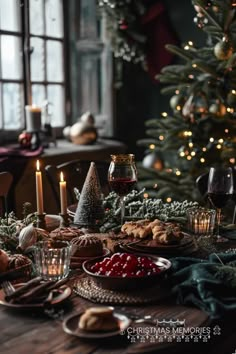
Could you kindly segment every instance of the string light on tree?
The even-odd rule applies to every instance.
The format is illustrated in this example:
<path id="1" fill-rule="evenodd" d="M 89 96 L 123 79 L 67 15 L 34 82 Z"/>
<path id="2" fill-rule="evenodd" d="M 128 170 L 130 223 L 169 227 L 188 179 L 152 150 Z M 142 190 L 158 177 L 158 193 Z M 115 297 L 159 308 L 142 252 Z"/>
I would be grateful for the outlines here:
<path id="1" fill-rule="evenodd" d="M 193 198 L 197 198 L 195 181 L 197 176 L 203 173 L 217 161 L 220 165 L 236 164 L 236 48 L 233 44 L 236 40 L 236 19 L 234 1 L 223 1 L 213 0 L 209 2 L 205 0 L 191 0 L 196 7 L 197 24 L 202 28 L 208 20 L 209 26 L 205 26 L 203 31 L 207 33 L 207 42 L 200 48 L 196 48 L 191 41 L 184 43 L 181 47 L 167 45 L 168 50 L 178 56 L 181 60 L 180 64 L 175 63 L 164 68 L 159 75 L 160 83 L 163 84 L 162 93 L 171 95 L 170 104 L 173 112 L 166 115 L 165 120 L 159 119 L 150 121 L 147 131 L 149 140 L 153 130 L 153 142 L 158 148 L 158 153 L 163 151 L 163 159 L 166 163 L 166 167 L 174 165 L 172 174 L 168 168 L 163 169 L 161 176 L 166 183 L 159 184 L 158 190 L 155 190 L 157 196 L 165 199 L 170 196 L 177 199 L 188 198 L 187 190 L 191 190 Z M 149 177 L 154 179 L 150 186 L 155 185 L 155 175 Z M 160 134 L 166 137 L 163 141 L 159 141 Z M 177 170 L 182 171 L 178 177 Z M 175 151 L 178 156 L 173 156 Z M 177 177 L 180 183 L 176 183 Z M 150 142 L 145 145 L 150 146 Z M 189 183 L 188 188 L 185 183 Z"/>

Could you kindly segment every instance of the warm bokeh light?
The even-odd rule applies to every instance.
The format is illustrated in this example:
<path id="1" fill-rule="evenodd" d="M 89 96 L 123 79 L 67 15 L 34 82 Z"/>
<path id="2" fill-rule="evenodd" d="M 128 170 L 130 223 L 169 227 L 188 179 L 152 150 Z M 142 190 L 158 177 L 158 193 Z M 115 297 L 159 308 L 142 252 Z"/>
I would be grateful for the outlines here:
<path id="1" fill-rule="evenodd" d="M 36 162 L 36 170 L 39 171 L 40 171 L 40 163 L 38 159 Z"/>

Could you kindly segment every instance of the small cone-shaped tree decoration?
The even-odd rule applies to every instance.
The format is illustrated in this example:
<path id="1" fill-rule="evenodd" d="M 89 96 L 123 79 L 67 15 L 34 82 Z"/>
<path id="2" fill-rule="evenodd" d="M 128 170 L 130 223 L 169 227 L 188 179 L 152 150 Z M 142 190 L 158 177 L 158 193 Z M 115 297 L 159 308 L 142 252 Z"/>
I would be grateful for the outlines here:
<path id="1" fill-rule="evenodd" d="M 90 167 L 85 180 L 80 196 L 78 204 L 74 218 L 74 223 L 84 227 L 91 227 L 102 224 L 100 223 L 104 217 L 104 209 L 102 201 L 102 192 L 98 175 L 95 163 L 91 161 Z"/>

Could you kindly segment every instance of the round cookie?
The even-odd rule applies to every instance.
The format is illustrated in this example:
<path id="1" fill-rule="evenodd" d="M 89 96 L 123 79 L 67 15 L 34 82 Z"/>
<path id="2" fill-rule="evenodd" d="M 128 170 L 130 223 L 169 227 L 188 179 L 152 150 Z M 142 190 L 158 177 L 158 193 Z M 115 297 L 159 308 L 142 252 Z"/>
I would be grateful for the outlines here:
<path id="1" fill-rule="evenodd" d="M 89 234 L 74 238 L 71 242 L 72 246 L 72 252 L 73 256 L 78 257 L 92 257 L 101 256 L 103 253 L 103 245 L 101 240 L 97 237 L 91 234 Z"/>

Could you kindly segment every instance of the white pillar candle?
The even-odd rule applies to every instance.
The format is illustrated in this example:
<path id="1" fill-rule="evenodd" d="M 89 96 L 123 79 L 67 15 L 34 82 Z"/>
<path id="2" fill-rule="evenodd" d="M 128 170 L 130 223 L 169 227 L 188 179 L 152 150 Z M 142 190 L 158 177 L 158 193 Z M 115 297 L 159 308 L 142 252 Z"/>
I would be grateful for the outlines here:
<path id="1" fill-rule="evenodd" d="M 37 212 L 39 215 L 43 214 L 44 210 L 43 203 L 43 194 L 42 179 L 42 175 L 40 169 L 40 165 L 39 160 L 37 160 L 36 165 L 36 194 L 37 208 Z"/>
<path id="2" fill-rule="evenodd" d="M 64 176 L 62 171 L 60 174 L 60 202 L 61 210 L 61 214 L 64 215 L 67 213 L 67 196 L 66 185 L 66 181 L 64 181 Z"/>
<path id="3" fill-rule="evenodd" d="M 26 120 L 26 131 L 29 132 L 38 132 L 41 128 L 41 108 L 36 106 L 37 105 L 31 105 L 33 106 L 27 105 L 29 106 L 25 106 Z"/>

